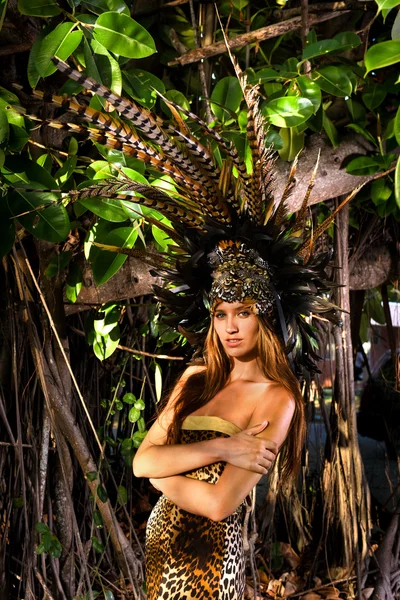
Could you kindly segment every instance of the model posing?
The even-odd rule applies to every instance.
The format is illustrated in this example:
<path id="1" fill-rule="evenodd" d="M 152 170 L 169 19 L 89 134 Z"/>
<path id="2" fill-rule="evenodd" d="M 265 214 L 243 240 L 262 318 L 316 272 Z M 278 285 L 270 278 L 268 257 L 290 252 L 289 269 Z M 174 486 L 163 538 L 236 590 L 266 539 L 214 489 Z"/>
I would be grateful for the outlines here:
<path id="1" fill-rule="evenodd" d="M 242 536 L 243 506 L 246 497 L 272 463 L 278 450 L 286 440 L 287 451 L 281 465 L 283 477 L 291 475 L 298 465 L 304 431 L 303 402 L 297 381 L 292 373 L 278 339 L 256 313 L 254 302 L 217 302 L 212 312 L 212 319 L 205 345 L 204 366 L 188 367 L 173 391 L 166 407 L 150 430 L 135 457 L 134 470 L 136 476 L 150 477 L 153 485 L 163 492 L 149 519 L 147 531 L 147 592 L 149 600 L 183 598 L 242 600 L 244 591 L 245 569 Z"/>

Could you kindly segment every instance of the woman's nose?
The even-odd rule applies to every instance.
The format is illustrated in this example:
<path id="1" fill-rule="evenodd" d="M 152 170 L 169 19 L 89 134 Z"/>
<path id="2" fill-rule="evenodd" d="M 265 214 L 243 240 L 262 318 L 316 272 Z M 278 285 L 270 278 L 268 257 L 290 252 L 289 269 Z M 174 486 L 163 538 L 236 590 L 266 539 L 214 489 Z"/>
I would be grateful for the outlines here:
<path id="1" fill-rule="evenodd" d="M 229 319 L 227 320 L 226 329 L 227 333 L 233 333 L 238 331 L 238 329 L 237 325 L 233 319 Z"/>

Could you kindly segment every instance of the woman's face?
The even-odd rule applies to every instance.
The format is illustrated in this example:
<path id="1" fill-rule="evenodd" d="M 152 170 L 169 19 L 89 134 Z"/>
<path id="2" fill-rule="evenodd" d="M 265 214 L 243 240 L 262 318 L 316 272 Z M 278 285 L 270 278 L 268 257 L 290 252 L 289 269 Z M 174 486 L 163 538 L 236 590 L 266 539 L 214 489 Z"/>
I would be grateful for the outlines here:
<path id="1" fill-rule="evenodd" d="M 258 319 L 248 304 L 237 302 L 233 303 L 221 302 L 216 307 L 214 311 L 213 322 L 215 330 L 224 349 L 227 355 L 233 358 L 244 359 L 248 360 L 257 357 L 257 348 L 259 324 Z"/>

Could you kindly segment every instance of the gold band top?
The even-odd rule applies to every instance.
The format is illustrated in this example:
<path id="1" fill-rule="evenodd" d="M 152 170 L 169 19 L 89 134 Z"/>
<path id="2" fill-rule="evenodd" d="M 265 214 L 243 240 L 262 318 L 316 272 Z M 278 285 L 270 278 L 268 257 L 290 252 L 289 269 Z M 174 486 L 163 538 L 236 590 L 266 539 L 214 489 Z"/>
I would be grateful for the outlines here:
<path id="1" fill-rule="evenodd" d="M 191 430 L 210 430 L 222 432 L 230 436 L 238 433 L 242 430 L 238 426 L 224 418 L 216 416 L 190 415 L 183 420 L 182 429 Z"/>

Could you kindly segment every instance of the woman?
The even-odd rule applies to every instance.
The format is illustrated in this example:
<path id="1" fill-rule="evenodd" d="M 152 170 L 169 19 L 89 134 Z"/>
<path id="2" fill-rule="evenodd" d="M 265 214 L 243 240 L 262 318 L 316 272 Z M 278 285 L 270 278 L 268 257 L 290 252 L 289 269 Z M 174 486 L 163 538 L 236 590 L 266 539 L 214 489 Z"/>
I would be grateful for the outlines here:
<path id="1" fill-rule="evenodd" d="M 212 319 L 205 345 L 203 367 L 188 367 L 173 391 L 166 406 L 138 450 L 134 462 L 134 475 L 150 477 L 153 484 L 163 493 L 149 518 L 146 543 L 147 557 L 147 591 L 149 600 L 194 598 L 242 600 L 244 591 L 244 561 L 241 525 L 245 498 L 272 464 L 278 450 L 286 440 L 286 452 L 281 461 L 282 477 L 286 478 L 293 474 L 298 466 L 304 431 L 303 403 L 298 383 L 290 368 L 278 338 L 270 331 L 264 318 L 257 315 L 254 301 L 235 302 L 217 301 L 212 312 Z"/>

